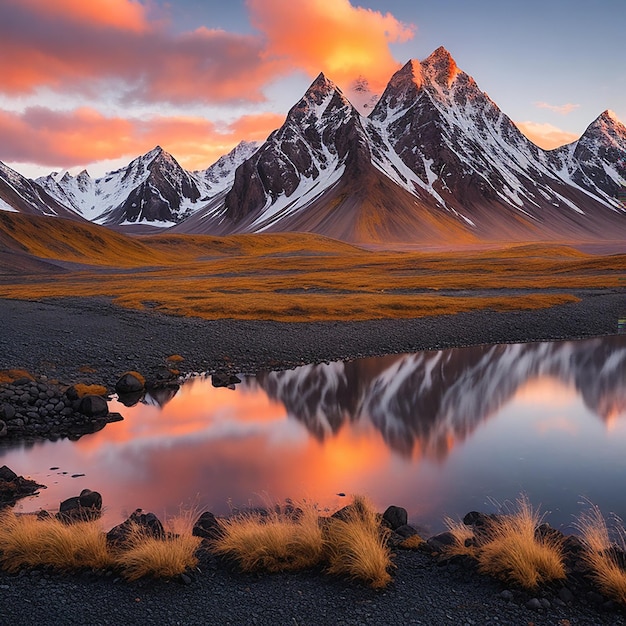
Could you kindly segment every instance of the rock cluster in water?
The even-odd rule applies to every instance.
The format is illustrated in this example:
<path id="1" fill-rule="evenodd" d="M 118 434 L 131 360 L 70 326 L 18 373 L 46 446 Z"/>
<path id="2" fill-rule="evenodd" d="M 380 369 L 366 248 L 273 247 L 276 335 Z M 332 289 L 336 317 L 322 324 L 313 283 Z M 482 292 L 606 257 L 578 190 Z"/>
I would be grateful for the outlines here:
<path id="1" fill-rule="evenodd" d="M 27 479 L 22 476 L 18 476 L 15 472 L 5 465 L 0 468 L 0 509 L 6 506 L 11 506 L 15 505 L 18 499 L 36 494 L 39 490 L 46 487 L 30 479 Z"/>
<path id="2" fill-rule="evenodd" d="M 100 430 L 108 423 L 123 419 L 121 415 L 109 412 L 107 401 L 105 397 L 93 394 L 81 395 L 76 386 L 66 388 L 43 377 L 36 379 L 26 376 L 7 382 L 0 383 L 0 440 L 15 440 L 29 438 L 45 438 L 52 439 L 60 437 L 74 438 Z"/>

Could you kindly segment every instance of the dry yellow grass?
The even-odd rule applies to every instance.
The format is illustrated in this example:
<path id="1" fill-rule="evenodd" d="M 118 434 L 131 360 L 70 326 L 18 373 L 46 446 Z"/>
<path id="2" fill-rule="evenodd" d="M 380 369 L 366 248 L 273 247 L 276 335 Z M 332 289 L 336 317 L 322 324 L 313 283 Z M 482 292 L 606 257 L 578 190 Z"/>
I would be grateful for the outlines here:
<path id="1" fill-rule="evenodd" d="M 130 536 L 125 549 L 115 554 L 115 563 L 121 570 L 125 579 L 133 581 L 144 577 L 163 578 L 173 578 L 196 566 L 198 562 L 195 554 L 200 544 L 200 538 L 193 536 L 190 532 L 161 539 L 148 536 L 137 528 Z"/>
<path id="2" fill-rule="evenodd" d="M 616 541 L 612 542 L 606 521 L 597 505 L 591 505 L 589 509 L 583 512 L 577 517 L 576 524 L 586 548 L 583 557 L 591 569 L 594 577 L 601 591 L 608 597 L 624 605 L 626 604 L 626 572 L 618 559 L 615 547 L 622 551 L 626 550 L 625 531 L 621 520 L 615 519 Z"/>
<path id="3" fill-rule="evenodd" d="M 0 516 L 0 562 L 3 569 L 10 572 L 16 572 L 24 568 L 31 568 L 41 566 L 49 566 L 62 571 L 74 570 L 82 568 L 101 569 L 111 566 L 113 561 L 107 549 L 105 536 L 98 521 L 86 521 L 67 525 L 52 517 L 42 520 L 30 515 L 17 516 L 12 511 L 5 511 Z"/>
<path id="4" fill-rule="evenodd" d="M 324 542 L 321 528 L 318 521 L 319 513 L 313 505 L 301 502 L 298 506 L 301 512 L 295 516 L 282 510 L 274 511 L 267 515 L 252 513 L 219 520 L 222 536 L 214 542 L 215 553 L 233 558 L 243 571 L 249 572 L 258 570 L 272 572 L 299 570 L 316 566 L 323 558 Z"/>
<path id="5" fill-rule="evenodd" d="M 12 573 L 25 569 L 48 566 L 61 571 L 69 571 L 83 568 L 96 569 L 116 568 L 129 581 L 148 576 L 159 578 L 172 578 L 196 566 L 197 560 L 195 553 L 201 540 L 191 534 L 193 524 L 188 519 L 182 518 L 168 522 L 168 528 L 180 530 L 180 534 L 170 533 L 166 539 L 160 540 L 148 536 L 137 527 L 122 550 L 110 550 L 107 545 L 106 536 L 99 521 L 83 521 L 67 524 L 53 517 L 39 519 L 32 515 L 16 515 L 11 511 L 5 511 L 0 516 L 0 566 L 5 570 Z"/>
<path id="6" fill-rule="evenodd" d="M 416 550 L 420 548 L 425 542 L 420 536 L 416 534 L 409 537 L 403 540 L 399 545 L 400 548 L 407 550 Z"/>
<path id="7" fill-rule="evenodd" d="M 446 557 L 461 556 L 469 556 L 475 558 L 477 555 L 477 549 L 473 542 L 474 538 L 474 534 L 472 528 L 461 521 L 455 520 L 447 516 L 443 519 L 445 525 L 454 538 L 454 544 L 445 547 L 443 553 Z M 468 541 L 472 544 L 466 545 Z"/>
<path id="8" fill-rule="evenodd" d="M 501 515 L 498 520 L 486 528 L 485 538 L 481 540 L 477 556 L 480 571 L 505 581 L 514 583 L 528 589 L 533 589 L 543 583 L 565 578 L 566 574 L 563 559 L 563 548 L 561 540 L 550 534 L 546 537 L 538 537 L 535 532 L 541 521 L 540 513 L 536 512 L 525 496 L 520 496 L 517 500 L 515 509 L 505 515 Z"/>
<path id="9" fill-rule="evenodd" d="M 0 371 L 0 383 L 11 383 L 21 378 L 27 378 L 31 380 L 34 380 L 33 376 L 25 370 L 17 369 L 12 369 L 8 370 L 4 370 Z"/>
<path id="10" fill-rule="evenodd" d="M 74 384 L 74 387 L 80 399 L 86 395 L 90 395 L 107 396 L 107 388 L 101 385 L 93 384 L 89 385 L 81 383 Z"/>
<path id="11" fill-rule="evenodd" d="M 232 318 L 295 321 L 404 318 L 455 313 L 477 309 L 512 310 L 548 307 L 576 300 L 571 294 L 557 291 L 584 288 L 607 288 L 624 286 L 620 278 L 626 271 L 626 255 L 592 256 L 560 244 L 509 245 L 499 249 L 447 252 L 374 252 L 316 235 L 297 233 L 242 235 L 226 237 L 166 235 L 143 237 L 127 237 L 93 225 L 7 214 L 8 226 L 0 220 L 0 244 L 44 258 L 83 263 L 90 269 L 75 272 L 2 277 L 0 297 L 29 299 L 76 296 L 108 296 L 122 306 L 140 309 L 148 307 L 170 314 L 195 316 L 207 319 Z M 506 294 L 499 290 L 524 290 Z"/>
<path id="12" fill-rule="evenodd" d="M 260 571 L 275 572 L 301 570 L 325 564 L 327 573 L 351 577 L 366 583 L 375 588 L 382 588 L 392 580 L 388 570 L 392 567 L 389 548 L 386 543 L 389 531 L 381 527 L 379 517 L 368 500 L 362 497 L 355 497 L 354 502 L 342 519 L 327 518 L 320 524 L 319 512 L 315 506 L 305 502 L 296 504 L 297 512 L 273 509 L 269 514 L 250 513 L 219 520 L 223 536 L 213 541 L 215 553 L 233 558 L 244 572 Z"/>
<path id="13" fill-rule="evenodd" d="M 370 503 L 365 497 L 354 497 L 353 505 L 343 519 L 331 518 L 326 529 L 326 547 L 328 563 L 328 573 L 345 576 L 364 582 L 373 588 L 377 589 L 386 587 L 391 580 L 390 570 L 392 566 L 390 550 L 387 544 L 388 529 L 381 526 L 378 516 Z"/>

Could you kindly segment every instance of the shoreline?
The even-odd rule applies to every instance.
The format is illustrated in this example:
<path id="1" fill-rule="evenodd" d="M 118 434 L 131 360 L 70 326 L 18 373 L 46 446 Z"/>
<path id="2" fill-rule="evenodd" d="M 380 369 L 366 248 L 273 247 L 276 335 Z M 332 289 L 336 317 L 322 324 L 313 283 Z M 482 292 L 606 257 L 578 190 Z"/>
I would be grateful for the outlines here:
<path id="1" fill-rule="evenodd" d="M 283 369 L 307 363 L 492 343 L 516 343 L 583 339 L 617 334 L 617 319 L 626 313 L 626 290 L 575 291 L 582 301 L 549 309 L 508 313 L 481 311 L 442 317 L 356 322 L 285 323 L 221 320 L 216 322 L 122 309 L 102 299 L 27 301 L 0 300 L 0 312 L 7 331 L 0 336 L 0 369 L 19 367 L 71 383 L 105 383 L 111 390 L 120 374 L 129 370 L 145 371 L 164 367 L 167 357 L 179 353 L 185 360 L 176 365 L 185 373 L 220 371 L 250 373 L 265 369 Z M 454 560 L 441 564 L 427 553 L 397 551 L 393 583 L 384 591 L 374 591 L 357 583 L 309 572 L 286 574 L 240 574 L 209 560 L 187 581 L 142 580 L 131 584 L 105 573 L 87 572 L 64 574 L 40 570 L 12 575 L 0 572 L 0 592 L 5 608 L 2 616 L 13 624 L 111 624 L 115 623 L 204 624 L 372 624 L 516 624 L 597 626 L 626 624 L 624 610 L 606 607 L 586 593 L 571 602 L 560 602 L 553 588 L 530 595 L 487 577 Z M 534 597 L 545 601 L 538 609 L 527 606 Z"/>
<path id="2" fill-rule="evenodd" d="M 453 315 L 403 319 L 387 319 L 353 322 L 287 322 L 232 320 L 203 320 L 198 318 L 170 316 L 155 312 L 124 309 L 103 298 L 75 298 L 28 301 L 0 299 L 0 315 L 6 330 L 0 337 L 0 370 L 17 368 L 59 379 L 68 384 L 79 382 L 103 384 L 112 389 L 118 377 L 126 371 L 154 372 L 164 368 L 168 357 L 177 354 L 185 359 L 176 365 L 182 375 L 221 372 L 250 374 L 267 369 L 284 369 L 321 362 L 486 344 L 573 340 L 618 334 L 618 318 L 626 316 L 626 289 L 569 291 L 581 301 L 543 309 L 509 312 L 481 310 Z"/>

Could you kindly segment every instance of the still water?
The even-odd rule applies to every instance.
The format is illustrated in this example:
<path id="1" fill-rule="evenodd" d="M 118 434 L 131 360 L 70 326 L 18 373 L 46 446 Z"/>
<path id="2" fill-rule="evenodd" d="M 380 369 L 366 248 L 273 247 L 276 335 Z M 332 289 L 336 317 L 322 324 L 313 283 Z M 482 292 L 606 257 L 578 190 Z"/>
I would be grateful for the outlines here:
<path id="1" fill-rule="evenodd" d="M 367 494 L 381 510 L 392 503 L 407 508 L 411 522 L 434 532 L 442 529 L 442 516 L 459 517 L 471 510 L 494 511 L 493 499 L 502 502 L 524 492 L 543 510 L 551 524 L 567 530 L 584 497 L 602 508 L 626 518 L 626 336 L 572 342 L 498 345 L 425 352 L 308 366 L 247 377 L 233 390 L 213 387 L 209 379 L 197 378 L 186 383 L 175 396 L 148 397 L 130 409 L 112 400 L 110 408 L 126 418 L 78 441 L 46 442 L 0 450 L 0 463 L 49 486 L 39 497 L 21 501 L 17 510 L 55 509 L 60 501 L 86 488 L 101 491 L 106 508 L 105 525 L 111 526 L 139 507 L 161 516 L 176 514 L 181 507 L 203 507 L 223 515 L 233 506 L 261 503 L 263 499 L 306 498 L 335 509 L 347 501 L 338 494 Z"/>

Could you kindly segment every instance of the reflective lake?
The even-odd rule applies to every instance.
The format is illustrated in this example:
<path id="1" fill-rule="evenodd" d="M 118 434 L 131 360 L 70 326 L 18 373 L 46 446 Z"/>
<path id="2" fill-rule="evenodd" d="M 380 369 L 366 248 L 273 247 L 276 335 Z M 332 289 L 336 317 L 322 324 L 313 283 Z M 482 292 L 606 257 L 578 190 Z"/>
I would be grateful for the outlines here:
<path id="1" fill-rule="evenodd" d="M 626 335 L 569 342 L 483 346 L 331 363 L 245 377 L 235 390 L 213 387 L 209 378 L 187 382 L 172 399 L 166 394 L 128 408 L 112 400 L 110 408 L 126 418 L 76 442 L 65 440 L 0 450 L 0 462 L 49 486 L 39 497 L 21 501 L 16 510 L 55 509 L 60 501 L 86 488 L 101 491 L 106 508 L 105 525 L 112 526 L 138 507 L 163 515 L 176 514 L 181 505 L 207 508 L 217 514 L 227 514 L 231 506 L 261 503 L 264 496 L 276 500 L 305 497 L 333 509 L 346 503 L 339 493 L 369 495 L 380 510 L 392 503 L 407 508 L 411 522 L 434 532 L 441 531 L 443 515 L 459 517 L 471 510 L 494 511 L 490 498 L 502 502 L 524 492 L 548 514 L 547 519 L 553 526 L 568 528 L 583 496 L 601 507 L 604 513 L 626 514 Z"/>

